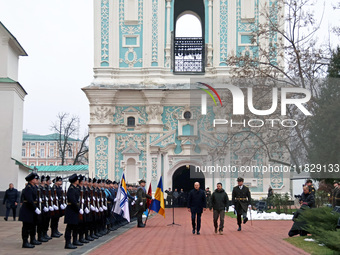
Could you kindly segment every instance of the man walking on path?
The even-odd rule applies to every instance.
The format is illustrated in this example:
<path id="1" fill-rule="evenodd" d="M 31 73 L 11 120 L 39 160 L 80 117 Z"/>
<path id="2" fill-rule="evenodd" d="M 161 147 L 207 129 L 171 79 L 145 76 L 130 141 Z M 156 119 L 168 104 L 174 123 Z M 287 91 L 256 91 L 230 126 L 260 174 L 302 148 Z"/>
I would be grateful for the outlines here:
<path id="1" fill-rule="evenodd" d="M 193 229 L 192 232 L 194 235 L 195 233 L 196 228 L 197 230 L 197 235 L 200 235 L 201 220 L 201 216 L 202 212 L 206 210 L 206 199 L 205 192 L 200 189 L 199 190 L 200 186 L 199 182 L 195 182 L 194 185 L 194 189 L 190 191 L 188 198 L 188 211 L 191 212 L 192 226 Z M 196 214 L 197 216 L 197 228 L 196 227 Z"/>
<path id="2" fill-rule="evenodd" d="M 15 189 L 13 183 L 10 183 L 9 185 L 9 189 L 6 190 L 5 195 L 3 200 L 3 204 L 6 205 L 6 214 L 5 221 L 7 221 L 11 208 L 13 212 L 13 219 L 15 222 L 16 218 L 16 210 L 19 198 L 17 189 Z"/>
<path id="3" fill-rule="evenodd" d="M 223 235 L 224 221 L 225 212 L 228 211 L 229 203 L 228 195 L 227 194 L 222 187 L 222 183 L 217 183 L 217 188 L 213 193 L 210 199 L 209 209 L 212 210 L 213 208 L 213 219 L 215 231 L 216 234 L 218 229 L 220 233 L 218 234 Z M 219 229 L 218 227 L 218 218 L 220 218 L 220 222 Z"/>
<path id="4" fill-rule="evenodd" d="M 247 211 L 248 207 L 251 208 L 251 195 L 248 187 L 244 185 L 243 184 L 244 180 L 241 176 L 237 178 L 238 185 L 233 188 L 232 196 L 232 200 L 233 208 L 235 208 L 237 215 L 237 223 L 239 227 L 237 231 L 241 231 L 241 214 L 243 217 L 243 224 L 245 224 L 248 220 L 247 215 Z"/>

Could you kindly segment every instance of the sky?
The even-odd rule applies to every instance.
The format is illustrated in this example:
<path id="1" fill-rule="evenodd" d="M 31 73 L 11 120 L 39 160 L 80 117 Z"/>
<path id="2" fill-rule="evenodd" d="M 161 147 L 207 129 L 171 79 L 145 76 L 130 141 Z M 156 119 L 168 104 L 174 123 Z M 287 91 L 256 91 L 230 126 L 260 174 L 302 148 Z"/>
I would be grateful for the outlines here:
<path id="1" fill-rule="evenodd" d="M 53 122 L 57 120 L 56 115 L 61 112 L 65 112 L 73 116 L 79 116 L 80 120 L 79 136 L 81 137 L 85 134 L 89 120 L 89 103 L 81 88 L 89 86 L 93 78 L 93 0 L 0 0 L 0 20 L 17 39 L 29 56 L 20 58 L 19 67 L 19 82 L 29 94 L 25 97 L 24 110 L 24 118 L 23 129 L 29 133 L 40 134 L 48 134 L 52 132 L 50 128 Z M 332 7 L 338 0 L 327 0 L 319 38 L 329 40 L 328 33 L 329 28 L 339 23 L 338 12 L 334 11 Z M 192 21 L 183 19 L 183 24 L 188 24 L 181 33 L 188 36 L 188 32 L 192 31 Z M 316 14 L 319 19 L 322 15 L 323 1 L 317 1 Z M 339 39 L 332 37 L 332 43 Z"/>

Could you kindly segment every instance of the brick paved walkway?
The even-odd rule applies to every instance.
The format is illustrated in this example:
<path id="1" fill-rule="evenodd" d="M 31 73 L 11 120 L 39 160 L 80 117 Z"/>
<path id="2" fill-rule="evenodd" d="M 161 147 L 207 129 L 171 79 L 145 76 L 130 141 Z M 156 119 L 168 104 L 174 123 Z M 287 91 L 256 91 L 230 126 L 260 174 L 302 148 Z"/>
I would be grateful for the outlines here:
<path id="1" fill-rule="evenodd" d="M 250 220 L 246 225 L 242 225 L 243 228 L 241 232 L 237 231 L 236 219 L 225 217 L 225 224 L 224 235 L 218 235 L 213 232 L 212 212 L 206 211 L 202 217 L 202 227 L 200 237 L 191 233 L 191 226 L 190 213 L 184 208 L 176 209 L 175 222 L 182 226 L 167 226 L 167 224 L 172 223 L 172 213 L 171 209 L 166 209 L 166 219 L 159 215 L 155 215 L 152 219 L 149 220 L 145 229 L 134 228 L 88 253 L 92 255 L 111 254 L 131 254 L 135 251 L 144 254 L 156 254 L 158 255 L 171 254 L 239 254 L 241 250 L 243 254 L 301 254 L 307 254 L 306 252 L 291 245 L 283 240 L 288 237 L 287 233 L 292 225 L 292 221 L 253 221 L 252 227 Z"/>

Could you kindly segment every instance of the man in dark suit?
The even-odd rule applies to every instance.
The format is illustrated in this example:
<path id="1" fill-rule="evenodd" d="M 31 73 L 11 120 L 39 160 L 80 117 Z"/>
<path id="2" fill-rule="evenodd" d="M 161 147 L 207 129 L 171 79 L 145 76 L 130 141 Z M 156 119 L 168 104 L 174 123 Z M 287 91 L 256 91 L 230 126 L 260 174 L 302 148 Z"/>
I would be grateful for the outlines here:
<path id="1" fill-rule="evenodd" d="M 9 185 L 9 189 L 6 190 L 5 195 L 3 201 L 4 206 L 6 203 L 6 214 L 5 221 L 7 221 L 11 208 L 13 212 L 13 219 L 15 222 L 16 216 L 16 210 L 19 198 L 17 189 L 15 189 L 13 183 L 10 183 Z"/>
<path id="2" fill-rule="evenodd" d="M 79 220 L 79 214 L 83 215 L 84 213 L 82 209 L 80 209 L 79 203 L 79 199 L 80 195 L 77 186 L 79 183 L 79 179 L 80 177 L 76 175 L 78 174 L 74 174 L 69 177 L 69 181 L 71 184 L 67 192 L 67 202 L 68 200 L 67 206 L 65 210 L 65 214 L 64 223 L 66 223 L 67 224 L 65 232 L 65 249 L 76 249 L 78 245 L 79 246 L 80 246 L 84 245 L 78 241 L 77 238 L 77 231 Z M 73 245 L 71 242 L 71 234 L 72 232 L 73 240 Z"/>
<path id="3" fill-rule="evenodd" d="M 137 214 L 137 227 L 142 228 L 146 227 L 145 226 L 145 224 L 143 224 L 142 219 L 143 212 L 147 209 L 146 206 L 147 198 L 150 199 L 152 199 L 152 197 L 146 193 L 146 191 L 145 187 L 146 183 L 145 180 L 140 180 L 139 182 L 140 186 L 137 190 L 136 196 L 137 196 L 136 206 Z"/>
<path id="4" fill-rule="evenodd" d="M 203 209 L 205 212 L 206 208 L 206 198 L 205 193 L 204 191 L 200 189 L 200 185 L 199 182 L 195 182 L 193 191 L 191 190 L 188 196 L 188 211 L 191 212 L 192 226 L 193 230 L 192 231 L 193 234 L 195 234 L 195 230 L 197 230 L 197 235 L 200 235 L 201 220 L 201 216 L 203 212 Z M 196 214 L 197 216 L 197 229 L 196 226 Z"/>
<path id="5" fill-rule="evenodd" d="M 19 216 L 19 220 L 23 222 L 22 231 L 22 235 L 23 243 L 22 248 L 33 248 L 37 245 L 39 245 L 42 243 L 35 239 L 37 218 L 37 215 L 41 214 L 40 209 L 36 206 L 38 205 L 37 196 L 37 191 L 36 186 L 39 180 L 39 176 L 35 173 L 31 173 L 25 178 L 28 183 L 22 192 L 22 199 L 23 203 L 20 209 Z M 30 236 L 30 243 L 28 243 L 28 236 Z"/>
<path id="6" fill-rule="evenodd" d="M 244 224 L 248 221 L 247 214 L 247 209 L 251 207 L 251 196 L 249 188 L 247 186 L 243 185 L 244 180 L 241 176 L 237 178 L 238 185 L 233 188 L 232 195 L 232 205 L 235 209 L 237 213 L 237 223 L 239 227 L 237 231 L 241 231 L 241 214 L 243 218 L 243 224 Z"/>

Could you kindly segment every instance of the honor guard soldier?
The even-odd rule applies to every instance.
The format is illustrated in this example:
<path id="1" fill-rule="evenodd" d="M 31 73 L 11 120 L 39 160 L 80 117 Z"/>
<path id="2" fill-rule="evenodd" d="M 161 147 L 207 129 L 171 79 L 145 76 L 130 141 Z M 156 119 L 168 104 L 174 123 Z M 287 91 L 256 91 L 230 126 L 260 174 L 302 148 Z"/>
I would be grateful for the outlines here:
<path id="1" fill-rule="evenodd" d="M 89 233 L 92 220 L 92 214 L 90 206 L 91 206 L 90 201 L 91 201 L 89 185 L 89 179 L 84 176 L 84 183 L 83 181 L 84 188 L 83 186 L 84 192 L 84 196 L 85 204 L 84 203 L 85 211 L 84 209 L 85 216 L 85 221 L 84 236 L 85 240 L 89 241 L 93 241 L 95 239 L 91 237 L 90 237 Z"/>
<path id="2" fill-rule="evenodd" d="M 74 174 L 69 177 L 69 181 L 71 184 L 67 192 L 67 206 L 65 212 L 65 216 L 64 223 L 66 223 L 67 224 L 65 232 L 65 249 L 76 249 L 78 245 L 79 246 L 80 246 L 84 245 L 78 241 L 77 238 L 77 231 L 79 220 L 80 215 L 84 214 L 83 210 L 79 207 L 79 189 L 78 191 L 77 186 L 79 183 L 79 177 L 76 175 L 78 174 Z M 73 238 L 73 243 L 71 243 L 71 234 Z"/>
<path id="3" fill-rule="evenodd" d="M 25 178 L 28 183 L 22 192 L 22 197 L 23 203 L 20 209 L 19 220 L 23 222 L 22 231 L 22 235 L 23 243 L 22 248 L 33 248 L 37 245 L 39 245 L 42 243 L 35 239 L 37 219 L 37 215 L 41 214 L 41 212 L 37 206 L 38 205 L 37 194 L 37 190 L 36 186 L 39 180 L 39 176 L 35 173 L 31 173 Z M 29 235 L 30 237 L 30 244 L 28 240 Z"/>
<path id="4" fill-rule="evenodd" d="M 146 186 L 146 181 L 144 180 L 140 180 L 139 182 L 140 186 L 137 190 L 137 199 L 136 203 L 137 207 L 137 227 L 142 228 L 146 227 L 145 226 L 142 221 L 142 217 L 143 213 L 147 208 L 146 207 L 147 198 L 150 199 L 152 199 L 152 197 L 146 193 L 145 184 Z"/>
<path id="5" fill-rule="evenodd" d="M 243 224 L 245 224 L 248 220 L 247 215 L 247 211 L 248 207 L 251 208 L 251 196 L 249 188 L 247 186 L 243 185 L 244 180 L 241 176 L 237 178 L 238 185 L 233 188 L 232 195 L 232 201 L 233 207 L 236 211 L 237 215 L 237 223 L 239 227 L 237 231 L 241 231 L 241 214 L 243 218 Z"/>
<path id="6" fill-rule="evenodd" d="M 86 207 L 85 203 L 86 201 L 84 184 L 85 176 L 78 175 L 79 182 L 78 189 L 80 193 L 79 192 L 80 196 L 79 200 L 80 204 L 80 209 L 83 210 L 84 213 L 82 215 L 80 214 L 78 227 L 79 241 L 81 243 L 89 243 L 89 241 L 85 239 L 84 238 L 87 223 L 86 222 L 86 218 L 89 211 Z"/>
<path id="7" fill-rule="evenodd" d="M 51 237 L 56 238 L 58 238 L 63 235 L 63 234 L 58 231 L 58 225 L 60 217 L 62 217 L 62 208 L 60 207 L 62 204 L 62 178 L 58 176 L 57 176 L 55 180 L 54 179 L 54 184 L 52 188 L 53 199 L 53 203 L 55 207 L 55 212 L 53 216 L 51 218 Z"/>
<path id="8" fill-rule="evenodd" d="M 45 238 L 44 235 L 44 222 L 47 220 L 44 218 L 48 217 L 49 212 L 47 196 L 46 190 L 45 188 L 46 178 L 43 174 L 40 179 L 40 183 L 38 187 L 39 196 L 38 197 L 39 201 L 41 204 L 41 212 L 42 212 L 40 217 L 38 217 L 37 227 L 38 239 L 39 242 L 48 242 L 49 239 Z"/>
<path id="9" fill-rule="evenodd" d="M 53 201 L 52 197 L 50 184 L 51 184 L 50 176 L 47 175 L 45 179 L 45 185 L 44 183 L 45 193 L 45 197 L 47 205 L 48 211 L 44 214 L 43 221 L 43 237 L 48 240 L 52 239 L 52 237 L 48 236 L 47 232 L 48 230 L 51 218 L 51 216 L 54 216 L 54 212 Z"/>

